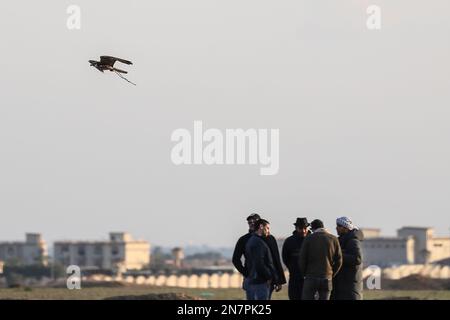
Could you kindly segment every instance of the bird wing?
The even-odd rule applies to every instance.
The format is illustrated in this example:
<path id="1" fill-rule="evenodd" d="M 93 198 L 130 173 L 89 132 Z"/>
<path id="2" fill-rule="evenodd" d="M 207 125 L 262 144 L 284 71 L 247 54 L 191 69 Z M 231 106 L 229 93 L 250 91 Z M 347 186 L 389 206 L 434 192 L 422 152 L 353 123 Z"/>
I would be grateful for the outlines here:
<path id="1" fill-rule="evenodd" d="M 109 56 L 101 56 L 100 59 L 100 63 L 108 65 L 113 66 L 116 61 L 118 61 L 125 64 L 131 65 L 132 63 L 132 62 L 127 60 L 115 57 Z"/>
<path id="2" fill-rule="evenodd" d="M 105 65 L 110 65 L 112 67 L 116 61 L 117 59 L 115 57 L 107 56 L 101 56 L 100 59 L 100 64 Z"/>
<path id="3" fill-rule="evenodd" d="M 128 72 L 117 68 L 113 68 L 113 72 L 114 71 L 121 73 L 127 74 Z"/>
<path id="4" fill-rule="evenodd" d="M 132 62 L 131 61 L 119 58 L 116 58 L 117 60 L 118 61 L 125 64 L 130 65 L 132 65 Z"/>

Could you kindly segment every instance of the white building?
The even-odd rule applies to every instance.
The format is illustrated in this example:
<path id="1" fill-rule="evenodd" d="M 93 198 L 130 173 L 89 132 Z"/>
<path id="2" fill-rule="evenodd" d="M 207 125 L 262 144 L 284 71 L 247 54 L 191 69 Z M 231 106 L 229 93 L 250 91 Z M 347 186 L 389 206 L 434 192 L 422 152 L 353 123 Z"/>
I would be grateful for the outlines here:
<path id="1" fill-rule="evenodd" d="M 131 236 L 127 233 L 119 232 L 110 233 L 110 241 L 59 241 L 54 244 L 54 261 L 63 265 L 63 266 L 76 265 L 83 269 L 98 269 L 116 271 L 121 271 L 142 269 L 150 263 L 150 245 L 147 241 L 137 240 L 133 240 Z"/>
<path id="2" fill-rule="evenodd" d="M 363 259 L 364 265 L 375 265 L 383 267 L 394 265 L 413 264 L 415 263 L 414 248 L 415 243 L 413 237 L 402 238 L 392 237 L 372 237 L 374 238 L 369 238 L 362 242 L 363 246 Z"/>
<path id="3" fill-rule="evenodd" d="M 397 237 L 380 237 L 379 229 L 362 229 L 366 240 L 362 242 L 363 246 L 364 260 L 365 265 L 376 265 L 383 267 L 394 265 L 411 264 L 424 264 L 436 262 L 445 259 L 450 258 L 450 237 L 434 237 L 432 228 L 422 227 L 403 227 L 397 231 Z"/>
<path id="4" fill-rule="evenodd" d="M 35 233 L 26 233 L 26 240 L 23 242 L 18 241 L 10 242 L 0 242 L 0 261 L 3 261 L 5 264 L 10 263 L 16 263 L 20 265 L 33 265 L 37 264 L 46 265 L 48 255 L 47 250 L 47 246 L 45 242 L 42 238 L 41 234 Z"/>

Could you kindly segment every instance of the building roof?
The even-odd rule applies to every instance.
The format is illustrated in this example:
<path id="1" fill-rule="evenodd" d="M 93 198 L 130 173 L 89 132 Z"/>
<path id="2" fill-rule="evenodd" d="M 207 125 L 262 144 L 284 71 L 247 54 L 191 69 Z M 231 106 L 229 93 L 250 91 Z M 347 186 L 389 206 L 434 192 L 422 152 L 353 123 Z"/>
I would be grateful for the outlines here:
<path id="1" fill-rule="evenodd" d="M 411 238 L 399 237 L 374 237 L 372 238 L 368 238 L 363 241 L 366 242 L 383 241 L 396 241 L 400 242 L 409 240 Z"/>
<path id="2" fill-rule="evenodd" d="M 54 245 L 100 245 L 121 244 L 131 244 L 136 243 L 147 244 L 151 244 L 147 241 L 143 240 L 121 241 L 111 241 L 105 240 L 95 241 L 89 240 L 91 241 L 81 240 L 80 241 L 74 240 L 69 240 L 63 241 L 65 240 L 61 241 L 56 241 L 55 240 Z"/>
<path id="3" fill-rule="evenodd" d="M 44 242 L 34 243 L 23 241 L 3 241 L 5 242 L 0 242 L 0 246 L 6 246 L 4 245 L 12 246 L 10 245 L 19 246 L 33 246 L 42 245 L 46 245 L 46 243 Z"/>
<path id="4" fill-rule="evenodd" d="M 450 258 L 446 258 L 438 261 L 434 261 L 433 264 L 438 264 L 443 265 L 450 266 Z"/>
<path id="5" fill-rule="evenodd" d="M 433 229 L 433 227 L 426 227 L 410 226 L 404 226 L 399 229 L 398 230 L 406 229 L 410 229 L 425 230 Z"/>
<path id="6" fill-rule="evenodd" d="M 79 240 L 80 241 L 74 240 L 63 240 L 61 241 L 56 241 L 55 240 L 54 245 L 68 245 L 73 244 L 82 245 L 80 244 L 87 245 L 98 245 L 114 243 L 111 241 L 107 241 L 101 240 L 103 241 Z"/>

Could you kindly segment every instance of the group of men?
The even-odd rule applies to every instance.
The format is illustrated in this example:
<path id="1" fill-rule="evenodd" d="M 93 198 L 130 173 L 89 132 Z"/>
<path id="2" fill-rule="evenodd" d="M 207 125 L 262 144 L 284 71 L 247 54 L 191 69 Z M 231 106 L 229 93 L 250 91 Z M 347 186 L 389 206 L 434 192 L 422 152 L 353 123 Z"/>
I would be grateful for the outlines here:
<path id="1" fill-rule="evenodd" d="M 323 222 L 317 219 L 309 223 L 307 218 L 298 218 L 294 224 L 295 228 L 292 235 L 285 240 L 283 244 L 281 257 L 289 272 L 288 296 L 292 300 L 330 300 L 361 300 L 363 287 L 362 278 L 363 259 L 361 245 L 363 234 L 352 222 L 348 217 L 341 217 L 336 219 L 336 229 L 338 237 L 331 234 L 324 226 Z M 243 286 L 248 300 L 270 300 L 273 292 L 278 292 L 286 282 L 285 276 L 276 239 L 270 232 L 270 223 L 255 213 L 247 217 L 249 232 L 241 237 L 237 241 L 233 255 L 233 263 L 236 268 L 244 277 Z"/>

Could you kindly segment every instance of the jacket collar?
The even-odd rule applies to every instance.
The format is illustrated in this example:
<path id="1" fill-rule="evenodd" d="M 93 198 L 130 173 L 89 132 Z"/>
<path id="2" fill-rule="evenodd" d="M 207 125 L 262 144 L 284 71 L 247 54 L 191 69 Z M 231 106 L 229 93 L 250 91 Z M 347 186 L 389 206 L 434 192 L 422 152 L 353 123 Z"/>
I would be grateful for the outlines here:
<path id="1" fill-rule="evenodd" d="M 304 239 L 305 237 L 300 236 L 298 232 L 297 231 L 293 231 L 292 235 L 297 238 L 299 238 Z M 310 234 L 308 232 L 308 234 L 306 236 Z"/>

